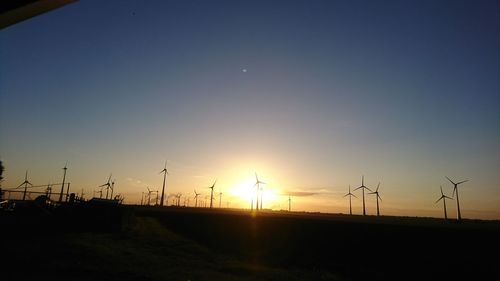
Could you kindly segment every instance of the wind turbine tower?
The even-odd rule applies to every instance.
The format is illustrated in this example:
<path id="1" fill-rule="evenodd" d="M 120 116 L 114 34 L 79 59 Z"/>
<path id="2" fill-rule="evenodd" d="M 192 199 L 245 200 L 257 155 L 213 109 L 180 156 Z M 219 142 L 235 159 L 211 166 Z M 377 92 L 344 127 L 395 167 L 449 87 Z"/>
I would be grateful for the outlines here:
<path id="1" fill-rule="evenodd" d="M 442 186 L 440 186 L 441 196 L 435 203 L 437 203 L 441 200 L 443 200 L 444 213 L 444 217 L 446 221 L 447 219 L 447 214 L 446 199 L 450 199 L 453 200 L 453 199 L 445 195 L 444 194 L 442 188 Z"/>
<path id="2" fill-rule="evenodd" d="M 221 204 L 222 200 L 221 197 L 222 199 L 222 194 L 224 193 L 220 192 L 219 193 L 219 208 L 221 208 Z"/>
<path id="3" fill-rule="evenodd" d="M 457 205 L 457 219 L 460 220 L 461 220 L 461 215 L 459 203 L 458 185 L 459 185 L 468 181 L 469 180 L 465 180 L 457 183 L 453 182 L 450 178 L 446 177 L 454 186 L 453 193 L 453 198 L 456 193 Z"/>
<path id="4" fill-rule="evenodd" d="M 24 182 L 19 185 L 18 187 L 20 187 L 24 185 L 24 189 L 22 202 L 23 201 L 24 201 L 26 196 L 27 190 L 28 185 L 32 186 L 34 185 L 30 183 L 27 178 L 28 171 L 26 169 L 25 178 Z"/>
<path id="5" fill-rule="evenodd" d="M 349 201 L 350 215 L 352 215 L 352 197 L 358 198 L 353 194 L 351 192 L 351 187 L 349 184 L 349 193 L 348 193 L 345 195 L 343 196 L 345 197 L 349 196 Z"/>
<path id="6" fill-rule="evenodd" d="M 111 194 L 110 199 L 113 199 L 113 195 L 114 189 L 115 179 L 113 179 L 111 183 Z"/>
<path id="7" fill-rule="evenodd" d="M 359 187 L 353 190 L 356 191 L 354 190 L 362 189 L 362 194 L 363 210 L 363 216 L 366 216 L 365 201 L 364 190 L 366 189 L 370 191 L 372 191 L 369 188 L 364 185 L 364 176 L 362 176 L 362 185 Z"/>
<path id="8" fill-rule="evenodd" d="M 201 193 L 197 193 L 195 189 L 194 191 L 195 195 L 194 197 L 195 201 L 195 207 L 197 207 L 198 197 L 200 194 Z"/>
<path id="9" fill-rule="evenodd" d="M 61 187 L 61 189 L 58 202 L 60 203 L 62 202 L 63 192 L 64 192 L 65 178 L 67 170 L 67 162 L 64 167 L 65 168 L 61 168 L 64 170 L 63 177 L 63 179 Z"/>
<path id="10" fill-rule="evenodd" d="M 163 206 L 164 204 L 164 195 L 166 179 L 166 176 L 168 173 L 166 166 L 167 166 L 167 161 L 165 161 L 165 165 L 163 170 L 159 174 L 164 173 L 164 175 L 162 191 L 160 202 L 160 206 Z"/>
<path id="11" fill-rule="evenodd" d="M 213 184 L 213 185 L 209 187 L 211 190 L 210 206 L 211 209 L 213 206 L 213 198 L 214 200 L 213 195 L 213 193 L 214 187 L 217 181 L 217 179 L 216 179 Z"/>
<path id="12" fill-rule="evenodd" d="M 376 195 L 377 205 L 377 216 L 380 216 L 379 207 L 379 198 L 381 202 L 381 198 L 378 191 L 380 184 L 380 182 L 377 186 L 376 191 L 372 192 L 368 193 L 371 194 L 372 194 Z"/>
<path id="13" fill-rule="evenodd" d="M 98 187 L 105 187 L 106 189 L 106 199 L 108 199 L 109 191 L 109 190 L 111 186 L 111 184 L 110 183 L 112 174 L 110 174 L 110 175 L 107 182 L 104 184 Z"/>
<path id="14" fill-rule="evenodd" d="M 260 188 L 260 184 L 265 184 L 265 183 L 259 180 L 258 177 L 257 173 L 255 173 L 256 179 L 256 181 L 255 186 L 257 187 L 256 191 L 257 189 L 256 204 L 256 211 L 260 210 L 259 209 L 259 189 L 262 193 L 262 190 Z M 262 203 L 261 201 L 261 205 L 260 208 L 262 208 Z M 261 200 L 262 201 L 262 197 Z"/>

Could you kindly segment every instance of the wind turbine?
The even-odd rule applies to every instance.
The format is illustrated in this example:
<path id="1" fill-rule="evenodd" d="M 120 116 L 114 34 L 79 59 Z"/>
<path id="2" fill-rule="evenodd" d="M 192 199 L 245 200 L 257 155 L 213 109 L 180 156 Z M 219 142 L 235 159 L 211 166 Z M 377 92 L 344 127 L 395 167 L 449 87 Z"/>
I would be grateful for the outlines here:
<path id="1" fill-rule="evenodd" d="M 446 178 L 454 185 L 453 194 L 452 196 L 453 198 L 456 192 L 457 202 L 457 219 L 460 220 L 461 220 L 461 215 L 459 203 L 458 186 L 458 185 L 466 182 L 469 180 L 464 180 L 460 182 L 456 183 L 451 180 L 451 179 L 446 176 Z"/>
<path id="2" fill-rule="evenodd" d="M 376 191 L 368 193 L 371 194 L 372 194 L 376 195 L 377 205 L 377 216 L 380 216 L 379 207 L 379 198 L 381 202 L 381 198 L 378 191 L 380 184 L 379 182 L 376 189 Z"/>
<path id="3" fill-rule="evenodd" d="M 149 207 L 150 205 L 150 203 L 151 195 L 153 191 L 150 190 L 148 186 L 147 188 L 148 192 L 148 203 L 147 201 L 148 205 Z"/>
<path id="4" fill-rule="evenodd" d="M 260 184 L 265 184 L 265 182 L 260 181 L 258 178 L 258 176 L 256 172 L 255 171 L 256 181 L 255 185 L 257 188 L 257 194 L 256 198 L 257 196 L 256 203 L 256 211 L 260 210 L 259 209 L 259 194 Z M 262 207 L 262 202 L 261 203 L 261 209 Z M 262 201 L 262 197 L 261 200 Z"/>
<path id="5" fill-rule="evenodd" d="M 362 189 L 362 193 L 363 209 L 363 216 L 367 215 L 366 214 L 365 203 L 364 190 L 366 189 L 370 191 L 372 191 L 369 188 L 364 185 L 364 176 L 362 176 L 362 185 L 359 187 L 353 190 L 355 191 L 359 189 Z"/>
<path id="6" fill-rule="evenodd" d="M 348 193 L 345 195 L 343 196 L 345 197 L 349 196 L 349 203 L 350 211 L 350 215 L 352 215 L 352 205 L 351 201 L 353 200 L 351 200 L 353 196 L 356 198 L 358 198 L 353 194 L 351 192 L 351 187 L 349 184 L 349 193 Z"/>
<path id="7" fill-rule="evenodd" d="M 113 179 L 111 183 L 111 194 L 110 199 L 113 199 L 114 186 L 115 182 L 116 179 Z"/>
<path id="8" fill-rule="evenodd" d="M 217 181 L 217 179 L 216 179 L 213 184 L 213 185 L 209 187 L 211 190 L 210 206 L 211 209 L 213 206 L 213 193 L 214 187 Z"/>
<path id="9" fill-rule="evenodd" d="M 159 174 L 164 173 L 164 175 L 162 191 L 160 202 L 160 206 L 162 206 L 164 205 L 163 201 L 164 203 L 164 192 L 165 188 L 166 176 L 168 173 L 168 171 L 166 167 L 167 165 L 167 161 L 165 161 L 165 165 L 163 170 Z"/>
<path id="10" fill-rule="evenodd" d="M 441 196 L 435 203 L 437 203 L 441 200 L 443 200 L 444 212 L 444 216 L 446 221 L 447 219 L 447 212 L 446 203 L 446 199 L 450 199 L 453 200 L 453 199 L 445 195 L 444 194 L 442 188 L 442 186 L 440 186 Z"/>
<path id="11" fill-rule="evenodd" d="M 108 193 L 111 186 L 111 184 L 110 183 L 112 174 L 110 174 L 110 175 L 107 182 L 105 184 L 98 186 L 101 187 L 105 187 L 107 191 L 106 194 L 106 199 L 108 199 Z"/>
<path id="12" fill-rule="evenodd" d="M 24 185 L 23 199 L 22 200 L 24 201 L 26 196 L 27 190 L 28 185 L 33 186 L 33 184 L 31 184 L 28 180 L 27 176 L 28 172 L 28 170 L 26 170 L 25 177 L 25 178 L 24 182 L 19 185 L 18 188 Z"/>
<path id="13" fill-rule="evenodd" d="M 61 187 L 60 195 L 59 196 L 59 200 L 58 200 L 60 204 L 62 202 L 62 198 L 64 189 L 65 179 L 67 168 L 67 162 L 64 167 L 65 168 L 61 168 L 64 170 L 63 179 Z"/>
<path id="14" fill-rule="evenodd" d="M 221 192 L 219 192 L 219 208 L 221 208 L 221 206 L 222 198 L 221 198 L 223 193 Z"/>
<path id="15" fill-rule="evenodd" d="M 46 191 L 46 195 L 49 200 L 50 200 L 50 199 L 52 192 L 52 184 L 51 186 L 50 181 L 47 185 Z"/>
<path id="16" fill-rule="evenodd" d="M 288 209 L 289 213 L 291 210 L 291 196 L 289 193 L 288 203 L 289 207 L 289 211 Z"/>
<path id="17" fill-rule="evenodd" d="M 197 193 L 195 189 L 194 191 L 195 195 L 194 197 L 195 201 L 195 207 L 197 207 L 198 196 L 202 193 Z"/>

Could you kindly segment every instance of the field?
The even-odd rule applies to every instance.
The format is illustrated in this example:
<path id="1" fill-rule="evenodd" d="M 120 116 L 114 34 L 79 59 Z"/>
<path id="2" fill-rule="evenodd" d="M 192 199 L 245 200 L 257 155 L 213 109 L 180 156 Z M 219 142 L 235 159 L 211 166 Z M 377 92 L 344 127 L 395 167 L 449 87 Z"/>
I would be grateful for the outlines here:
<path id="1" fill-rule="evenodd" d="M 49 212 L 32 207 L 21 208 L 11 213 L 0 213 L 2 275 L 8 280 L 22 279 L 57 280 L 453 280 L 460 279 L 479 280 L 498 275 L 495 259 L 488 258 L 499 253 L 500 222 L 494 221 L 464 221 L 460 223 L 427 218 L 375 217 L 278 212 L 262 212 L 256 215 L 236 210 L 216 210 L 185 208 L 165 208 L 124 206 L 119 208 L 95 207 L 67 207 Z"/>

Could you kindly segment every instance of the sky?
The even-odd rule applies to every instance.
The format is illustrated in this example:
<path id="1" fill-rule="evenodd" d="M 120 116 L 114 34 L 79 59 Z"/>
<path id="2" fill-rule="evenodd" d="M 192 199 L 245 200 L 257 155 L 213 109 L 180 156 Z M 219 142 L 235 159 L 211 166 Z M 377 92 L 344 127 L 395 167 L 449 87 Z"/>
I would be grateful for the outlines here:
<path id="1" fill-rule="evenodd" d="M 462 217 L 500 220 L 500 11 L 498 1 L 196 1 L 85 1 L 77 2 L 0 30 L 0 157 L 5 167 L 3 188 L 15 187 L 23 182 L 26 169 L 33 185 L 62 182 L 63 165 L 68 164 L 67 177 L 73 191 L 90 198 L 112 173 L 116 193 L 123 194 L 126 203 L 138 204 L 145 189 L 161 190 L 163 176 L 159 173 L 168 159 L 166 194 L 181 193 L 193 202 L 194 188 L 204 199 L 216 178 L 215 193 L 222 192 L 222 206 L 249 208 L 254 192 L 255 172 L 264 183 L 264 208 L 288 209 L 288 194 L 292 194 L 292 210 L 337 213 L 348 213 L 347 188 L 360 186 L 362 174 L 367 186 L 374 189 L 380 181 L 381 213 L 387 215 L 442 217 L 442 204 L 435 204 L 442 186 L 446 195 L 452 196 L 452 187 L 445 175 L 456 181 L 470 179 L 459 188 Z M 353 213 L 361 214 L 361 192 L 357 190 L 353 199 Z M 366 195 L 367 214 L 375 214 L 375 196 Z M 448 215 L 456 215 L 455 202 L 448 202 Z"/>

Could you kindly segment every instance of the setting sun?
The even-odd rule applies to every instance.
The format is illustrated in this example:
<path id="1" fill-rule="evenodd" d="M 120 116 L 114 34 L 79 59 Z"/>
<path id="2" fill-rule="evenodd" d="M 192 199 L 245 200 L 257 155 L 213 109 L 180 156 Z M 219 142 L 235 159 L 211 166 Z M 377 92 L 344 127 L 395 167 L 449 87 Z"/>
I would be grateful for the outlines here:
<path id="1" fill-rule="evenodd" d="M 233 185 L 229 189 L 228 194 L 232 197 L 237 200 L 236 204 L 244 208 L 250 208 L 252 202 L 255 206 L 257 199 L 257 192 L 256 181 L 255 177 L 249 176 L 238 181 Z M 261 184 L 262 194 L 259 191 L 259 202 L 262 200 L 264 203 L 262 208 L 269 209 L 273 209 L 279 197 L 277 190 L 268 187 L 268 184 Z"/>

